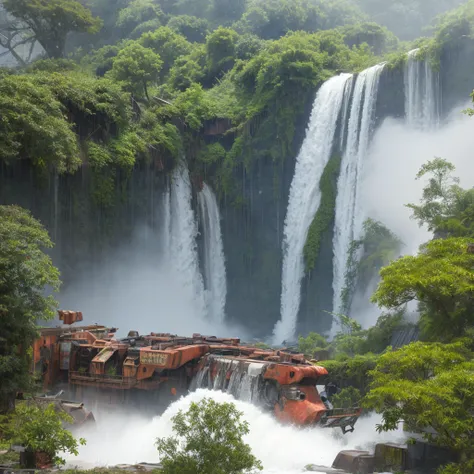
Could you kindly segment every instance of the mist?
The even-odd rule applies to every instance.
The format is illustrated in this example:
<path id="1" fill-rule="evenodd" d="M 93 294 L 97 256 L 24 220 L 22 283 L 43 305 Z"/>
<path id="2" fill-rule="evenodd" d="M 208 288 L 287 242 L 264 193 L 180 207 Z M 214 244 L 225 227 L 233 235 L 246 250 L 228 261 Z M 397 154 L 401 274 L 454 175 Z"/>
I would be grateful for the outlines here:
<path id="1" fill-rule="evenodd" d="M 424 131 L 414 129 L 405 124 L 403 120 L 386 119 L 376 133 L 371 144 L 364 171 L 362 202 L 367 216 L 383 223 L 403 241 L 402 255 L 415 255 L 420 245 L 432 238 L 432 234 L 424 226 L 420 227 L 417 222 L 410 218 L 411 210 L 404 206 L 409 203 L 418 203 L 422 196 L 422 190 L 427 183 L 428 177 L 416 181 L 416 175 L 422 165 L 436 157 L 441 157 L 453 163 L 456 167 L 454 175 L 460 178 L 462 187 L 467 188 L 474 186 L 474 163 L 471 152 L 474 148 L 473 119 L 460 112 L 472 104 L 468 103 L 463 106 L 456 108 L 436 130 Z M 377 307 L 369 303 L 371 291 L 366 291 L 364 295 L 355 295 L 352 316 L 365 327 L 373 326 L 381 312 Z"/>
<path id="2" fill-rule="evenodd" d="M 264 474 L 295 474 L 301 472 L 307 464 L 330 466 L 341 449 L 358 449 L 373 450 L 376 443 L 387 442 L 405 442 L 406 434 L 400 429 L 392 432 L 377 434 L 374 427 L 381 422 L 381 416 L 375 415 L 360 418 L 355 426 L 355 432 L 344 435 L 337 429 L 312 427 L 305 429 L 279 423 L 272 415 L 249 403 L 235 399 L 227 393 L 200 389 L 172 403 L 161 417 L 156 417 L 152 419 L 125 413 L 116 414 L 97 412 L 97 425 L 88 429 L 84 428 L 75 434 L 85 437 L 88 444 L 80 447 L 78 459 L 66 454 L 67 467 L 72 468 L 77 465 L 83 468 L 101 467 L 122 464 L 134 464 L 142 462 L 157 463 L 159 458 L 155 443 L 156 438 L 172 436 L 172 418 L 179 410 L 187 411 L 192 402 L 198 402 L 204 398 L 210 398 L 218 402 L 232 402 L 243 415 L 243 419 L 249 423 L 250 432 L 244 439 L 252 448 L 254 455 L 263 462 Z"/>
<path id="3" fill-rule="evenodd" d="M 245 329 L 225 324 L 217 324 L 206 317 L 199 306 L 195 304 L 191 292 L 182 284 L 182 279 L 164 252 L 160 233 L 143 225 L 136 228 L 132 239 L 115 251 L 111 251 L 99 266 L 91 262 L 85 264 L 83 272 L 79 274 L 57 295 L 61 308 L 83 312 L 84 324 L 101 324 L 119 328 L 118 336 L 126 336 L 129 330 L 136 330 L 141 334 L 169 332 L 184 336 L 190 336 L 194 333 L 200 333 L 205 335 L 246 337 Z"/>

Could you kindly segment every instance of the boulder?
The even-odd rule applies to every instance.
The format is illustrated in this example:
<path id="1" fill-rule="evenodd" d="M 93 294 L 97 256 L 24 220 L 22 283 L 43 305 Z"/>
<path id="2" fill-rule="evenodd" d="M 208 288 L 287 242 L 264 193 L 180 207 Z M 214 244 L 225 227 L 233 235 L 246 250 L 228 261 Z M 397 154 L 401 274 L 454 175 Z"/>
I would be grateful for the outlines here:
<path id="1" fill-rule="evenodd" d="M 371 474 L 374 470 L 374 458 L 368 451 L 350 450 L 344 450 L 339 453 L 333 463 L 332 468 L 339 469 L 352 474 Z"/>
<path id="2" fill-rule="evenodd" d="M 404 471 L 409 467 L 408 458 L 408 452 L 407 445 L 404 445 L 392 443 L 384 443 L 382 444 L 377 444 L 375 450 L 375 470 L 380 472 L 389 471 Z"/>

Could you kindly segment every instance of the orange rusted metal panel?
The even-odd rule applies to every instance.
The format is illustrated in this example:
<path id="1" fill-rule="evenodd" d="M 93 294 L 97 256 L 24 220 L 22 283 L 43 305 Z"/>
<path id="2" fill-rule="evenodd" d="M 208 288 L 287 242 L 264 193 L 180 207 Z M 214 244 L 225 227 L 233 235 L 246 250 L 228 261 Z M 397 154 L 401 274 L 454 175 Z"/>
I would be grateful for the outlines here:
<path id="1" fill-rule="evenodd" d="M 108 360 L 113 356 L 116 351 L 110 347 L 106 347 L 99 352 L 93 359 L 90 366 L 90 373 L 94 375 L 105 375 L 105 365 Z"/>
<path id="2" fill-rule="evenodd" d="M 65 325 L 70 325 L 83 320 L 83 317 L 82 312 L 67 311 L 63 310 L 58 310 L 59 320 L 63 321 Z"/>
<path id="3" fill-rule="evenodd" d="M 266 369 L 264 376 L 265 379 L 271 379 L 276 381 L 282 385 L 296 384 L 307 378 L 315 380 L 315 381 L 320 377 L 329 374 L 325 368 L 317 366 L 301 366 L 274 364 L 270 364 Z"/>
<path id="4" fill-rule="evenodd" d="M 298 386 L 298 390 L 306 395 L 304 400 L 289 400 L 284 397 L 283 396 L 281 401 L 275 405 L 275 415 L 280 421 L 295 423 L 299 425 L 310 425 L 318 422 L 327 410 L 320 398 L 315 387 L 307 386 Z"/>

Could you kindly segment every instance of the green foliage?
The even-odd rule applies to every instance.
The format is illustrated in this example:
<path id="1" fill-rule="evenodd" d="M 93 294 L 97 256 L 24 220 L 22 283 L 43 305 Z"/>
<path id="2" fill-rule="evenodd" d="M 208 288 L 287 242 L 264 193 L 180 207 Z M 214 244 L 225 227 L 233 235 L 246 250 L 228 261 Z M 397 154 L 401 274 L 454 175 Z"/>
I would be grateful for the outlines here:
<path id="1" fill-rule="evenodd" d="M 63 57 L 67 35 L 72 32 L 81 32 L 96 33 L 100 28 L 102 23 L 99 18 L 94 18 L 89 10 L 76 0 L 4 0 L 3 4 L 6 11 L 12 15 L 18 22 L 11 22 L 11 28 L 15 30 L 29 30 L 30 34 L 29 38 L 31 43 L 37 41 L 43 48 L 50 58 L 58 58 Z"/>
<path id="2" fill-rule="evenodd" d="M 163 63 L 158 55 L 151 50 L 144 47 L 137 42 L 131 42 L 120 51 L 114 60 L 112 68 L 106 75 L 117 81 L 123 82 L 127 90 L 135 94 L 140 98 L 146 97 L 149 101 L 148 88 L 148 84 L 158 80 L 160 70 Z"/>
<path id="3" fill-rule="evenodd" d="M 226 155 L 226 152 L 223 146 L 219 143 L 213 143 L 206 146 L 200 150 L 198 156 L 198 160 L 205 164 L 211 164 L 218 163 L 224 159 Z"/>
<path id="4" fill-rule="evenodd" d="M 238 35 L 234 30 L 227 28 L 220 27 L 209 35 L 206 42 L 207 60 L 207 66 L 209 73 L 212 78 L 218 77 L 232 68 L 235 60 L 235 51 Z"/>
<path id="5" fill-rule="evenodd" d="M 446 237 L 451 236 L 455 237 L 474 236 L 474 189 L 464 190 L 459 185 L 459 178 L 451 176 L 456 167 L 449 162 L 441 158 L 437 158 L 424 164 L 417 175 L 417 180 L 429 175 L 428 185 L 424 188 L 420 205 L 410 204 L 406 206 L 413 210 L 412 218 L 418 221 L 420 226 L 424 225 L 437 236 Z"/>
<path id="6" fill-rule="evenodd" d="M 74 171 L 81 163 L 76 137 L 64 114 L 64 108 L 49 88 L 36 82 L 33 77 L 4 75 L 0 79 L 0 109 L 2 116 L 0 123 L 0 159 L 7 162 L 18 159 L 29 159 L 35 166 L 56 168 L 59 172 Z"/>
<path id="7" fill-rule="evenodd" d="M 334 221 L 337 190 L 336 184 L 340 169 L 341 159 L 339 156 L 333 156 L 329 161 L 324 170 L 320 180 L 321 202 L 309 229 L 303 253 L 305 262 L 306 272 L 309 273 L 314 269 L 320 250 L 321 241 L 324 233 L 330 228 Z"/>
<path id="8" fill-rule="evenodd" d="M 357 389 L 353 387 L 348 387 L 343 389 L 338 393 L 331 397 L 331 403 L 335 409 L 346 409 L 350 408 L 359 407 L 362 397 L 361 392 Z"/>
<path id="9" fill-rule="evenodd" d="M 44 292 L 47 286 L 54 291 L 59 289 L 59 271 L 54 267 L 50 258 L 43 250 L 53 246 L 46 231 L 40 223 L 31 216 L 29 212 L 15 206 L 0 206 L 0 372 L 0 411 L 5 410 L 5 401 L 11 394 L 29 387 L 30 383 L 27 349 L 36 337 L 36 321 L 53 319 L 56 302 L 52 296 L 46 296 Z"/>
<path id="10" fill-rule="evenodd" d="M 263 1 L 251 0 L 247 9 L 240 20 L 236 25 L 239 31 L 255 34 L 264 39 L 277 39 L 292 31 L 300 31 L 313 32 L 324 29 L 328 29 L 343 25 L 349 22 L 363 19 L 363 15 L 349 2 L 341 1 L 289 0 L 267 0 Z"/>
<path id="11" fill-rule="evenodd" d="M 193 48 L 193 46 L 182 36 L 177 33 L 169 27 L 162 27 L 152 32 L 150 32 L 143 34 L 139 41 L 141 45 L 152 50 L 160 57 L 163 62 L 162 72 L 159 78 L 163 79 L 178 58 L 190 54 Z"/>
<path id="12" fill-rule="evenodd" d="M 342 30 L 345 43 L 351 48 L 354 46 L 359 46 L 366 42 L 375 55 L 379 55 L 396 50 L 398 46 L 398 40 L 396 36 L 386 28 L 372 22 L 365 22 L 367 23 L 362 23 L 345 26 Z"/>
<path id="13" fill-rule="evenodd" d="M 319 334 L 314 332 L 310 332 L 307 337 L 299 336 L 298 341 L 298 351 L 312 358 L 314 357 L 314 352 L 321 349 L 326 349 L 328 346 L 328 342 L 324 337 Z"/>
<path id="14" fill-rule="evenodd" d="M 382 414 L 384 420 L 378 429 L 385 431 L 396 429 L 399 422 L 403 420 L 411 430 L 421 432 L 428 441 L 439 446 L 450 448 L 459 454 L 461 460 L 459 464 L 450 466 L 443 472 L 469 472 L 474 462 L 474 451 L 471 438 L 474 433 L 474 420 L 472 416 L 472 407 L 474 403 L 474 370 L 473 353 L 466 347 L 465 342 L 461 341 L 454 344 L 445 344 L 435 343 L 429 344 L 415 343 L 394 352 L 387 353 L 380 357 L 375 368 L 371 373 L 372 378 L 371 389 L 364 401 L 365 406 Z"/>
<path id="15" fill-rule="evenodd" d="M 28 451 L 46 453 L 52 458 L 54 463 L 59 465 L 65 464 L 65 460 L 58 456 L 60 452 L 66 452 L 78 456 L 78 446 L 86 443 L 84 439 L 76 440 L 70 432 L 63 427 L 63 422 L 73 424 L 73 418 L 64 412 L 55 410 L 54 404 L 51 404 L 44 409 L 34 405 L 21 404 L 16 407 L 15 411 L 1 427 L 5 434 L 12 444 L 18 444 L 24 446 Z"/>
<path id="16" fill-rule="evenodd" d="M 209 29 L 209 23 L 205 20 L 194 16 L 184 15 L 179 15 L 171 18 L 167 25 L 170 28 L 185 38 L 190 42 L 196 42 L 201 43 L 205 42 Z"/>
<path id="17" fill-rule="evenodd" d="M 451 238 L 443 240 L 434 240 L 425 244 L 417 256 L 405 256 L 385 267 L 380 272 L 382 280 L 373 296 L 372 301 L 383 307 L 396 309 L 414 300 L 420 302 L 421 324 L 425 337 L 448 341 L 461 335 L 474 324 L 474 310 L 473 306 L 474 276 L 472 269 L 474 265 L 474 254 L 467 252 L 470 240 L 465 238 Z"/>
<path id="18" fill-rule="evenodd" d="M 345 276 L 345 286 L 342 291 L 343 310 L 348 312 L 350 308 L 352 297 L 358 288 L 365 288 L 377 277 L 381 268 L 387 265 L 398 256 L 403 244 L 398 237 L 394 234 L 380 222 L 368 218 L 364 223 L 363 227 L 364 233 L 361 239 L 352 242 L 348 253 L 347 268 Z"/>
<path id="19" fill-rule="evenodd" d="M 159 27 L 163 13 L 157 3 L 152 0 L 132 0 L 126 7 L 120 10 L 117 21 L 117 26 L 121 29 L 124 36 L 128 36 L 132 32 L 140 25 L 146 22 L 157 22 Z"/>
<path id="20" fill-rule="evenodd" d="M 345 388 L 352 387 L 358 390 L 364 396 L 368 391 L 371 378 L 370 372 L 375 368 L 379 356 L 372 354 L 358 355 L 354 357 L 340 357 L 335 360 L 321 361 L 317 364 L 325 367 L 330 375 L 331 381 L 341 388 Z"/>
<path id="21" fill-rule="evenodd" d="M 35 83 L 49 87 L 56 97 L 67 109 L 71 119 L 74 123 L 77 131 L 81 138 L 86 137 L 104 140 L 109 137 L 112 129 L 119 131 L 127 126 L 130 120 L 130 97 L 124 93 L 119 84 L 104 78 L 98 78 L 76 72 L 64 74 L 54 73 L 50 74 L 40 73 L 32 76 Z M 88 133 L 82 132 L 84 128 Z"/>
<path id="22" fill-rule="evenodd" d="M 180 411 L 172 420 L 175 437 L 156 440 L 164 474 L 239 474 L 262 469 L 260 462 L 252 455 L 250 446 L 244 443 L 242 439 L 249 432 L 248 423 L 241 421 L 242 415 L 232 403 L 218 403 L 211 399 L 205 399 L 197 403 L 192 403 L 187 413 Z"/>

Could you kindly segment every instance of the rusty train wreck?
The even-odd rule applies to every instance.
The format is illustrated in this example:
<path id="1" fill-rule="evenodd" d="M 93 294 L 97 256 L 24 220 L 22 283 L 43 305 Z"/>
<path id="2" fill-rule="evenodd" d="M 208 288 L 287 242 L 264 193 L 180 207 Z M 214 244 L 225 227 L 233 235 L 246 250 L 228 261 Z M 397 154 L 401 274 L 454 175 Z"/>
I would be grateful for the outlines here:
<path id="1" fill-rule="evenodd" d="M 34 346 L 33 370 L 42 377 L 45 389 L 67 387 L 77 401 L 88 397 L 97 400 L 105 400 L 110 404 L 129 404 L 134 407 L 161 410 L 190 390 L 205 388 L 225 391 L 240 399 L 254 403 L 273 413 L 279 420 L 303 426 L 314 425 L 325 427 L 340 427 L 344 433 L 352 431 L 361 412 L 360 408 L 334 410 L 318 392 L 317 385 L 326 385 L 328 374 L 327 369 L 312 364 L 302 355 L 283 349 L 278 351 L 261 349 L 254 346 L 241 344 L 238 338 L 219 338 L 195 334 L 191 337 L 179 337 L 174 335 L 153 333 L 143 336 L 132 330 L 126 338 L 116 338 L 116 329 L 103 326 L 70 326 L 82 319 L 82 312 L 59 311 L 60 318 L 68 327 L 44 328 Z"/>

